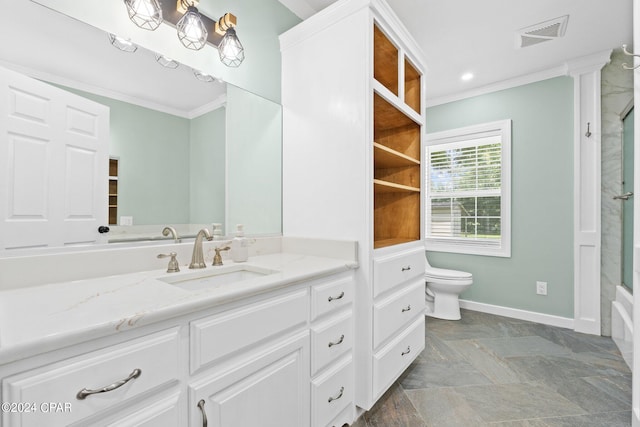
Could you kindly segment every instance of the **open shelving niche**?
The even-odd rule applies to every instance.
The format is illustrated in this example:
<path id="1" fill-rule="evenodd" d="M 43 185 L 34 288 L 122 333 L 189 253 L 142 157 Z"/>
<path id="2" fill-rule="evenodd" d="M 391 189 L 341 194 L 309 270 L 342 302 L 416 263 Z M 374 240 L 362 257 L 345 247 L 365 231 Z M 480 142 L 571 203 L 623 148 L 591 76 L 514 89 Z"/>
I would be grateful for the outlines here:
<path id="1" fill-rule="evenodd" d="M 109 170 L 108 209 L 108 217 L 109 225 L 117 225 L 118 199 L 118 182 L 119 162 L 119 158 L 109 158 Z"/>
<path id="2" fill-rule="evenodd" d="M 374 78 L 373 82 L 374 128 L 373 154 L 374 160 L 374 249 L 420 240 L 421 176 L 421 125 L 423 120 L 420 114 L 421 75 L 405 56 L 389 39 L 378 26 L 374 23 Z"/>

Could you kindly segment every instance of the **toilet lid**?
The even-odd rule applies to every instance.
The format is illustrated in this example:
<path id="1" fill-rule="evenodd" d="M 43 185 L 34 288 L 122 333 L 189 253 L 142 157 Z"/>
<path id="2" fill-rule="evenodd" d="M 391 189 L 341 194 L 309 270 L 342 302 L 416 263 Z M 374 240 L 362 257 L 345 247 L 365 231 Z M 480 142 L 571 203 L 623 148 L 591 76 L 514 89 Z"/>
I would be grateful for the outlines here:
<path id="1" fill-rule="evenodd" d="M 425 271 L 425 278 L 444 279 L 448 280 L 463 279 L 472 279 L 472 274 L 467 272 L 452 270 L 429 267 L 427 267 Z"/>

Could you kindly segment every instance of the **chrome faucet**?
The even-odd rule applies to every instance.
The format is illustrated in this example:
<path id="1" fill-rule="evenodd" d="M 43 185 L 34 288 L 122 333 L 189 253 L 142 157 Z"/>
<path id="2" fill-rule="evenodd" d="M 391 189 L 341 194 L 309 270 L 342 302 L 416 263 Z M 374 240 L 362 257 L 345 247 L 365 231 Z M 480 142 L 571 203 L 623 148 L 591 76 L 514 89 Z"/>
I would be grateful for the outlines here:
<path id="1" fill-rule="evenodd" d="M 198 233 L 195 239 L 193 253 L 191 262 L 189 266 L 190 269 L 198 269 L 207 267 L 204 261 L 203 250 L 203 245 L 202 238 L 205 237 L 210 242 L 213 238 L 208 229 L 203 227 Z"/>
<path id="2" fill-rule="evenodd" d="M 166 226 L 162 231 L 162 235 L 166 237 L 168 237 L 171 233 L 172 238 L 174 239 L 174 243 L 180 243 L 181 241 L 180 237 L 179 237 L 177 232 L 174 227 L 170 226 Z"/>

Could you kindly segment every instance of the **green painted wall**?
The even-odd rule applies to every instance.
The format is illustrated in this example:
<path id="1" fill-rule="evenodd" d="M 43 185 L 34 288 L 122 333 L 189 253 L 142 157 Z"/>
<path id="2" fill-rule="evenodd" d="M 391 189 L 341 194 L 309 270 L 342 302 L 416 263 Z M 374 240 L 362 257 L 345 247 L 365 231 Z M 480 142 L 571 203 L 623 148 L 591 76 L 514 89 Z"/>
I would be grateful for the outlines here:
<path id="1" fill-rule="evenodd" d="M 280 105 L 229 85 L 227 91 L 227 165 L 227 235 L 235 232 L 236 224 L 241 223 L 245 225 L 246 234 L 258 233 L 269 234 L 282 232 L 281 184 L 282 152 L 282 114 Z"/>
<path id="2" fill-rule="evenodd" d="M 190 120 L 105 97 L 69 88 L 65 89 L 110 107 L 110 138 L 109 155 L 119 158 L 118 216 L 133 216 L 134 225 L 190 223 L 190 177 L 189 173 L 190 153 Z"/>
<path id="3" fill-rule="evenodd" d="M 559 77 L 514 88 L 428 108 L 426 114 L 426 127 L 428 133 L 505 119 L 512 119 L 512 242 L 512 256 L 508 258 L 455 254 L 426 251 L 432 266 L 469 271 L 474 275 L 474 284 L 461 298 L 472 301 L 566 317 L 573 319 L 573 80 L 569 77 Z M 548 281 L 548 296 L 535 295 L 536 281 Z"/>
<path id="4" fill-rule="evenodd" d="M 226 134 L 225 123 L 226 109 L 222 107 L 191 120 L 190 127 L 190 196 L 190 223 L 203 224 L 210 224 L 216 222 L 224 224 L 225 210 L 225 142 Z"/>

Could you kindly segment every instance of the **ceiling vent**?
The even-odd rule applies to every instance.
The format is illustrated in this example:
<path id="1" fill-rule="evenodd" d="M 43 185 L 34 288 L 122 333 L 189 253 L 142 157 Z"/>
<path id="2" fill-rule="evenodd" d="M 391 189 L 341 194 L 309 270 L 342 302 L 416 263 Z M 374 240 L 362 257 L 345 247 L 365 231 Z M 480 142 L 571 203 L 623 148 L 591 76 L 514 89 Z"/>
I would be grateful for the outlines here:
<path id="1" fill-rule="evenodd" d="M 525 28 L 518 30 L 517 35 L 517 47 L 522 48 L 538 44 L 559 38 L 564 36 L 569 18 L 569 14 L 561 17 L 550 20 Z"/>

